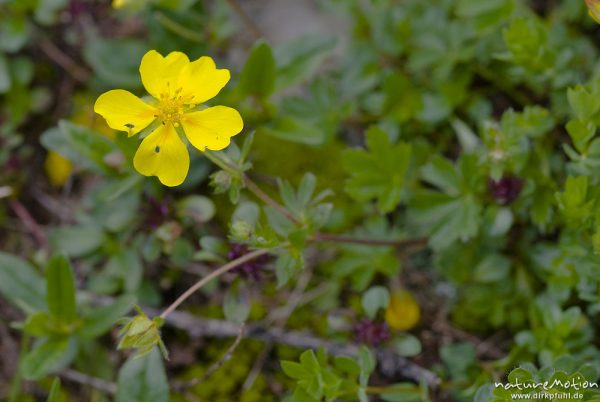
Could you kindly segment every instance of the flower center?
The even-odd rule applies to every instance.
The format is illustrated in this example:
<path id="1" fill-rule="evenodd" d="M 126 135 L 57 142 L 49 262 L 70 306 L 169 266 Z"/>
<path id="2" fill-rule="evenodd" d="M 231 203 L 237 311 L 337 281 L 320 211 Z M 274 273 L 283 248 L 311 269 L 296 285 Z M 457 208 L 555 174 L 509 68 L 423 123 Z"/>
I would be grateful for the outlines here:
<path id="1" fill-rule="evenodd" d="M 181 88 L 173 93 L 175 94 L 164 93 L 160 95 L 158 107 L 159 112 L 157 117 L 161 120 L 163 124 L 172 124 L 177 127 L 181 118 L 185 111 L 185 106 L 184 99 L 180 96 Z"/>

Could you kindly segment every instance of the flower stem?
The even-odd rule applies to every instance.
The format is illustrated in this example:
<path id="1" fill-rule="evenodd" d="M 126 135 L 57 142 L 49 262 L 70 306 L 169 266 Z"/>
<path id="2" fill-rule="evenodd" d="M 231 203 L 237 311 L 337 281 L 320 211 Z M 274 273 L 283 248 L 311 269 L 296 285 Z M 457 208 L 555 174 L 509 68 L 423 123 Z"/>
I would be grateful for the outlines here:
<path id="1" fill-rule="evenodd" d="M 293 223 L 297 224 L 301 223 L 290 211 L 280 204 L 278 203 L 267 194 L 253 181 L 246 175 L 244 175 L 243 178 L 246 188 L 254 194 L 255 196 L 280 213 Z"/>
<path id="2" fill-rule="evenodd" d="M 242 22 L 254 37 L 254 39 L 258 40 L 264 36 L 259 28 L 256 24 L 244 9 L 240 6 L 236 0 L 225 0 L 231 8 L 238 16 Z"/>
<path id="3" fill-rule="evenodd" d="M 154 15 L 155 19 L 168 30 L 169 30 L 183 38 L 196 42 L 201 43 L 205 43 L 206 39 L 204 35 L 199 34 L 182 25 L 161 12 L 155 12 Z"/>
<path id="4" fill-rule="evenodd" d="M 266 204 L 276 210 L 292 222 L 296 224 L 302 223 L 287 209 L 272 198 L 266 193 L 252 180 L 245 174 L 237 168 L 226 161 L 219 155 L 210 151 L 206 151 L 205 156 L 222 169 L 235 176 L 241 177 L 244 185 L 251 192 L 258 198 Z"/>
<path id="5" fill-rule="evenodd" d="M 241 174 L 240 170 L 234 166 L 233 166 L 226 161 L 218 154 L 214 152 L 210 151 L 205 151 L 204 154 L 206 157 L 208 159 L 216 165 L 234 176 L 240 176 Z"/>
<path id="6" fill-rule="evenodd" d="M 270 249 L 259 249 L 242 256 L 222 266 L 197 282 L 181 295 L 170 305 L 166 308 L 160 316 L 160 318 L 164 319 L 188 298 L 194 293 L 210 281 L 239 266 L 245 263 L 268 253 L 272 250 Z"/>

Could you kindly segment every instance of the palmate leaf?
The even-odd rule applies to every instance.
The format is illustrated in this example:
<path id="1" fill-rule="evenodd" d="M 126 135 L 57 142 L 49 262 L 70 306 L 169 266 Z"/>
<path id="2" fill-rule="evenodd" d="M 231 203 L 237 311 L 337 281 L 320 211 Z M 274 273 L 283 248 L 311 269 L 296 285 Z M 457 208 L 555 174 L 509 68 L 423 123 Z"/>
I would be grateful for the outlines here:
<path id="1" fill-rule="evenodd" d="M 450 245 L 457 240 L 467 241 L 476 235 L 480 228 L 480 219 L 483 208 L 476 195 L 479 191 L 480 181 L 477 172 L 477 160 L 471 155 L 463 155 L 459 160 L 456 165 L 441 157 L 436 157 L 427 165 L 422 168 L 422 175 L 423 179 L 441 191 L 421 190 L 414 193 L 409 204 L 413 207 L 409 213 L 409 219 L 415 226 L 424 230 L 422 234 L 429 236 L 429 243 L 432 248 L 440 250 Z"/>
<path id="2" fill-rule="evenodd" d="M 367 150 L 349 150 L 344 153 L 343 158 L 344 169 L 351 175 L 346 184 L 346 191 L 355 199 L 362 202 L 377 199 L 379 209 L 384 213 L 392 211 L 401 201 L 405 182 L 405 174 L 409 165 L 411 154 L 411 145 L 402 142 L 392 145 L 386 133 L 377 127 L 371 127 L 366 134 Z"/>

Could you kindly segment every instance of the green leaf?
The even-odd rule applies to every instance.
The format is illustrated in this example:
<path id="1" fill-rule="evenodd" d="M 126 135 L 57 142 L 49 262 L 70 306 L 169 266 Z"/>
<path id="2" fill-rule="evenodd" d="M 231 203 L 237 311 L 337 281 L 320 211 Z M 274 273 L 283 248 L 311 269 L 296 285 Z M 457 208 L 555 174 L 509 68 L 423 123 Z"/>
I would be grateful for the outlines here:
<path id="1" fill-rule="evenodd" d="M 39 343 L 23 358 L 22 367 L 23 376 L 27 379 L 32 380 L 37 380 L 51 373 L 60 371 L 69 365 L 75 357 L 77 352 L 77 344 L 74 338 L 62 337 L 57 338 L 49 338 Z"/>
<path id="2" fill-rule="evenodd" d="M 383 84 L 383 88 L 385 96 L 384 101 L 384 109 L 388 117 L 401 124 L 408 121 L 420 112 L 423 108 L 423 99 L 421 94 L 416 87 L 412 84 L 411 79 L 404 75 L 400 74 L 393 74 L 385 78 Z"/>
<path id="3" fill-rule="evenodd" d="M 586 122 L 593 118 L 600 110 L 600 98 L 597 93 L 588 91 L 583 85 L 577 85 L 576 87 L 567 89 L 567 97 L 570 105 L 578 118 Z"/>
<path id="4" fill-rule="evenodd" d="M 553 65 L 555 57 L 551 48 L 547 46 L 548 38 L 548 29 L 534 16 L 528 16 L 514 19 L 507 28 L 504 29 L 503 34 L 504 40 L 510 52 L 514 62 L 534 71 L 542 71 Z"/>
<path id="5" fill-rule="evenodd" d="M 280 65 L 277 70 L 276 89 L 283 89 L 287 87 L 300 82 L 310 77 L 316 73 L 317 69 L 327 55 L 335 46 L 337 42 L 336 37 L 325 37 L 321 34 L 309 34 L 291 41 L 276 51 L 276 58 Z"/>
<path id="6" fill-rule="evenodd" d="M 390 212 L 399 204 L 402 198 L 402 191 L 405 184 L 405 175 L 411 159 L 411 145 L 401 142 L 392 146 L 386 133 L 379 128 L 373 126 L 367 132 L 366 137 L 368 150 L 347 150 L 343 155 L 343 166 L 350 176 L 346 184 L 346 191 L 355 199 L 362 202 L 377 198 L 379 209 L 383 212 Z"/>
<path id="7" fill-rule="evenodd" d="M 239 286 L 231 286 L 228 290 L 225 295 L 223 307 L 225 318 L 230 321 L 240 324 L 244 323 L 247 319 L 250 311 L 250 303 L 243 291 L 240 291 Z"/>
<path id="8" fill-rule="evenodd" d="M 76 292 L 74 279 L 72 269 L 68 260 L 63 256 L 56 256 L 51 259 L 46 268 L 47 292 L 47 302 L 50 313 L 57 319 L 65 323 L 71 323 L 77 319 L 76 302 Z"/>
<path id="9" fill-rule="evenodd" d="M 475 267 L 474 274 L 474 279 L 477 281 L 486 283 L 498 281 L 508 276 L 510 271 L 511 263 L 509 258 L 499 254 L 489 254 Z"/>
<path id="10" fill-rule="evenodd" d="M 198 224 L 202 224 L 211 220 L 215 214 L 215 206 L 213 202 L 210 198 L 198 195 L 193 195 L 184 198 L 177 203 L 176 206 L 177 213 L 180 218 L 187 218 Z"/>
<path id="11" fill-rule="evenodd" d="M 82 225 L 72 226 L 66 226 L 55 229 L 49 234 L 49 239 L 53 249 L 70 257 L 80 257 L 88 254 L 99 248 L 104 243 L 104 234 L 98 226 L 92 223 L 87 223 Z"/>
<path id="12" fill-rule="evenodd" d="M 16 16 L 12 18 L 6 18 L 3 14 L 3 20 L 1 25 L 0 23 L 0 51 L 5 51 L 9 53 L 18 51 L 27 43 L 32 31 L 32 27 L 27 18 L 20 16 Z"/>
<path id="13" fill-rule="evenodd" d="M 572 140 L 575 147 L 580 153 L 584 152 L 587 148 L 589 142 L 594 136 L 596 132 L 596 126 L 591 122 L 586 122 L 578 119 L 574 119 L 567 123 L 566 128 Z"/>
<path id="14" fill-rule="evenodd" d="M 427 399 L 422 398 L 420 390 L 418 386 L 413 384 L 407 383 L 402 383 L 389 386 L 389 391 L 381 394 L 381 400 L 388 402 L 425 402 Z"/>
<path id="15" fill-rule="evenodd" d="M 242 94 L 247 95 L 254 95 L 262 98 L 266 98 L 273 93 L 275 88 L 276 70 L 276 64 L 270 45 L 264 41 L 259 41 L 252 49 L 244 67 L 240 74 L 239 88 Z"/>
<path id="16" fill-rule="evenodd" d="M 110 88 L 115 87 L 129 89 L 136 89 L 140 87 L 139 64 L 144 54 L 148 49 L 148 45 L 142 41 L 137 39 L 120 38 L 116 39 L 108 39 L 96 34 L 90 34 L 85 46 L 83 48 L 83 56 L 87 64 L 91 66 L 97 79 Z M 114 55 L 120 55 L 120 57 L 114 57 Z"/>
<path id="17" fill-rule="evenodd" d="M 60 382 L 60 378 L 56 377 L 53 382 L 46 402 L 59 402 Z"/>
<path id="18" fill-rule="evenodd" d="M 274 121 L 268 125 L 261 126 L 258 130 L 258 135 L 268 135 L 292 142 L 310 145 L 321 145 L 325 140 L 325 131 L 305 119 L 296 118 L 291 116 L 281 116 L 274 119 Z"/>
<path id="19" fill-rule="evenodd" d="M 345 356 L 336 356 L 334 359 L 334 364 L 337 369 L 345 372 L 354 376 L 358 376 L 360 373 L 360 368 L 357 362 L 352 358 Z"/>
<path id="20" fill-rule="evenodd" d="M 45 281 L 42 275 L 35 270 L 29 263 L 15 256 L 6 253 L 0 252 L 0 294 L 13 304 L 26 312 L 42 310 L 46 308 L 46 292 Z"/>
<path id="21" fill-rule="evenodd" d="M 293 275 L 295 271 L 299 266 L 298 260 L 288 253 L 284 253 L 278 257 L 275 263 L 275 270 L 277 282 L 277 287 L 280 288 L 287 284 L 290 279 Z"/>
<path id="22" fill-rule="evenodd" d="M 376 366 L 376 361 L 375 357 L 368 347 L 362 345 L 359 350 L 358 362 L 360 367 L 360 383 L 362 387 L 367 386 L 369 377 L 374 370 Z"/>
<path id="23" fill-rule="evenodd" d="M 109 331 L 117 322 L 120 319 L 130 311 L 135 301 L 135 296 L 125 295 L 118 298 L 110 305 L 94 309 L 83 317 L 83 324 L 78 333 L 79 336 L 85 339 L 89 339 L 97 337 Z"/>
<path id="24" fill-rule="evenodd" d="M 385 309 L 389 303 L 390 297 L 389 292 L 386 287 L 378 286 L 374 286 L 365 292 L 362 297 L 362 305 L 366 313 L 369 318 L 373 319 L 377 313 L 379 309 Z"/>
<path id="25" fill-rule="evenodd" d="M 39 311 L 28 316 L 23 326 L 23 331 L 28 334 L 39 337 L 46 337 L 55 334 L 61 331 L 57 331 L 56 324 L 50 314 L 44 311 Z"/>
<path id="26" fill-rule="evenodd" d="M 422 349 L 421 343 L 419 339 L 413 335 L 409 334 L 402 334 L 395 340 L 394 345 L 395 349 L 401 356 L 410 357 L 415 356 L 421 353 Z"/>
<path id="27" fill-rule="evenodd" d="M 449 160 L 438 155 L 435 155 L 432 159 L 430 163 L 423 167 L 421 171 L 424 179 L 442 190 L 447 194 L 453 196 L 460 194 L 461 190 L 461 179 L 457 171 L 454 166 Z"/>
<path id="28" fill-rule="evenodd" d="M 97 173 L 109 175 L 115 171 L 106 165 L 104 161 L 106 155 L 116 150 L 116 145 L 102 135 L 86 127 L 77 125 L 68 121 L 62 120 L 58 123 L 58 127 L 52 128 L 43 133 L 40 140 L 43 146 L 60 154 L 74 163 L 89 169 Z"/>
<path id="29" fill-rule="evenodd" d="M 588 201 L 588 176 L 581 176 L 577 177 L 569 176 L 566 182 L 564 192 L 555 194 L 560 209 L 569 224 L 574 225 L 584 221 L 589 225 L 591 223 L 589 219 L 586 219 L 591 215 L 595 200 L 593 199 Z"/>
<path id="30" fill-rule="evenodd" d="M 169 395 L 169 387 L 161 355 L 156 347 L 151 352 L 142 357 L 138 358 L 133 357 L 128 360 L 119 371 L 117 383 L 117 393 L 115 398 L 115 402 L 168 402 L 170 398 Z"/>
<path id="31" fill-rule="evenodd" d="M 281 366 L 284 373 L 289 377 L 293 379 L 300 380 L 304 380 L 312 378 L 313 373 L 305 368 L 299 363 L 291 361 L 281 361 Z"/>

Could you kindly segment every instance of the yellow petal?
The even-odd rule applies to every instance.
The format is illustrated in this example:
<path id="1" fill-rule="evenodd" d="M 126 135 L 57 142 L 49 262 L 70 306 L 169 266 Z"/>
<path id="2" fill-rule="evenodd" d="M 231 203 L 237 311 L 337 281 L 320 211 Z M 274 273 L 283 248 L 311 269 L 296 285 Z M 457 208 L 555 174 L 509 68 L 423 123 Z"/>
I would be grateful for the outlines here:
<path id="1" fill-rule="evenodd" d="M 116 130 L 125 131 L 129 132 L 130 136 L 137 133 L 146 127 L 154 120 L 157 113 L 156 109 L 129 92 L 124 90 L 111 90 L 101 95 L 96 101 L 94 107 L 94 111 L 103 116 L 110 127 Z"/>
<path id="2" fill-rule="evenodd" d="M 71 162 L 56 152 L 52 151 L 49 151 L 46 157 L 44 165 L 45 170 L 48 177 L 52 185 L 58 187 L 62 186 L 66 183 L 70 176 L 72 172 L 73 168 Z"/>
<path id="3" fill-rule="evenodd" d="M 386 310 L 385 318 L 389 326 L 394 329 L 402 331 L 409 330 L 416 326 L 420 318 L 420 308 L 413 296 L 407 291 L 401 291 L 394 293 L 391 297 L 390 302 Z"/>
<path id="4" fill-rule="evenodd" d="M 221 106 L 215 106 L 204 110 L 185 114 L 181 120 L 182 125 L 187 138 L 192 145 L 201 151 L 206 149 L 215 150 L 220 150 L 225 148 L 229 145 L 231 137 L 242 131 L 243 127 L 243 121 L 238 111 L 229 107 Z"/>
<path id="5" fill-rule="evenodd" d="M 230 78 L 230 72 L 226 69 L 217 69 L 214 60 L 208 56 L 204 56 L 189 64 L 181 71 L 181 75 L 179 81 L 179 86 L 182 90 L 181 94 L 187 103 L 191 103 L 196 104 L 204 102 L 216 96 L 227 83 Z"/>
<path id="6" fill-rule="evenodd" d="M 186 178 L 189 168 L 190 161 L 188 151 L 186 145 L 182 142 L 177 133 L 172 125 L 162 125 L 145 138 L 140 145 L 134 157 L 133 163 L 136 170 L 143 175 L 148 176 L 157 176 L 163 184 L 170 187 L 180 185 Z"/>
<path id="7" fill-rule="evenodd" d="M 147 91 L 154 97 L 159 99 L 161 94 L 168 93 L 172 94 L 178 87 L 178 79 L 183 69 L 190 64 L 188 57 L 184 53 L 178 52 L 171 52 L 165 58 L 155 50 L 151 50 L 143 56 L 139 69 L 142 82 Z"/>

